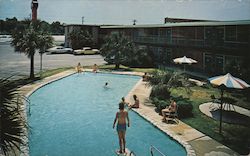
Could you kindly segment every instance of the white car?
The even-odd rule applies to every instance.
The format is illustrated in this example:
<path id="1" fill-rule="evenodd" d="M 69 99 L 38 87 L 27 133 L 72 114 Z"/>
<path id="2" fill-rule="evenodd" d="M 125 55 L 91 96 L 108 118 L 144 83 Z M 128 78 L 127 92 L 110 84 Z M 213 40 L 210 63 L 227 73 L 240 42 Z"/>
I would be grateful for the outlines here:
<path id="1" fill-rule="evenodd" d="M 92 49 L 93 52 L 95 52 L 95 54 L 99 54 L 101 52 L 97 49 Z"/>
<path id="2" fill-rule="evenodd" d="M 57 46 L 50 48 L 46 50 L 48 53 L 53 54 L 66 54 L 64 53 L 69 54 L 70 54 L 74 51 L 73 50 L 72 48 L 67 48 L 60 46 Z"/>
<path id="3" fill-rule="evenodd" d="M 91 49 L 90 47 L 84 47 L 81 49 L 74 50 L 73 54 L 76 55 L 91 55 L 99 53 L 99 50 L 95 49 Z"/>

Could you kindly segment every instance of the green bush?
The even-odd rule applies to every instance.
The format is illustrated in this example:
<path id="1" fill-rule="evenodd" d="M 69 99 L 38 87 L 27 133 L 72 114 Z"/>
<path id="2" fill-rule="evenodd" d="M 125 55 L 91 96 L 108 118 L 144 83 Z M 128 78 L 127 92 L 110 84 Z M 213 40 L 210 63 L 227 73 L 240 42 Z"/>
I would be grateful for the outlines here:
<path id="1" fill-rule="evenodd" d="M 160 115 L 162 113 L 160 113 L 162 109 L 167 108 L 165 107 L 169 105 L 169 100 L 159 100 L 159 99 L 155 97 L 156 98 L 153 98 L 151 99 L 153 104 L 154 104 L 156 108 L 156 113 L 157 111 Z"/>
<path id="2" fill-rule="evenodd" d="M 193 105 L 187 101 L 177 101 L 178 109 L 178 114 L 179 118 L 184 118 L 193 117 L 193 112 L 192 114 L 193 106 Z"/>
<path id="3" fill-rule="evenodd" d="M 150 96 L 150 98 L 156 97 L 157 98 L 161 100 L 166 100 L 170 98 L 170 91 L 168 89 L 167 85 L 163 84 L 161 84 L 159 85 L 153 86 Z"/>
<path id="4" fill-rule="evenodd" d="M 182 100 L 180 101 L 176 100 L 177 105 L 178 109 L 178 117 L 181 118 L 186 118 L 193 117 L 193 113 L 192 112 L 193 108 L 192 104 L 187 101 Z M 153 98 L 151 98 L 153 104 L 154 104 L 156 108 L 156 113 L 157 111 L 160 115 L 161 114 L 161 110 L 167 108 L 165 107 L 169 106 L 170 102 L 169 100 L 161 100 L 155 97 Z"/>

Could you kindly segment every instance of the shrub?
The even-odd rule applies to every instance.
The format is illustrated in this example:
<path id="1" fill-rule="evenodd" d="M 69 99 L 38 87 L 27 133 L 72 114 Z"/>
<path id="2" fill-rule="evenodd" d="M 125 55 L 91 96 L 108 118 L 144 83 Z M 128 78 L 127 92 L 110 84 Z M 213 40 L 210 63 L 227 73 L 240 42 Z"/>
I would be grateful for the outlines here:
<path id="1" fill-rule="evenodd" d="M 187 101 L 177 101 L 178 109 L 178 114 L 179 118 L 184 118 L 193 117 L 192 108 L 193 110 L 193 105 Z"/>
<path id="2" fill-rule="evenodd" d="M 176 102 L 178 107 L 178 114 L 179 118 L 184 118 L 193 117 L 193 113 L 192 112 L 193 106 L 190 102 L 185 100 L 186 99 L 178 100 L 176 98 Z M 151 102 L 155 105 L 156 109 L 156 113 L 157 111 L 160 115 L 161 114 L 161 110 L 166 108 L 170 103 L 169 99 L 167 100 L 162 100 L 155 97 L 150 99 L 153 101 Z"/>
<path id="3" fill-rule="evenodd" d="M 150 98 L 156 97 L 157 98 L 161 100 L 165 100 L 170 98 L 170 91 L 168 89 L 167 85 L 163 84 L 158 84 L 160 85 L 153 86 L 150 96 Z"/>
<path id="4" fill-rule="evenodd" d="M 151 99 L 153 104 L 154 104 L 156 108 L 156 112 L 160 113 L 162 109 L 166 108 L 167 105 L 169 105 L 169 100 L 160 100 L 157 98 L 153 98 Z"/>

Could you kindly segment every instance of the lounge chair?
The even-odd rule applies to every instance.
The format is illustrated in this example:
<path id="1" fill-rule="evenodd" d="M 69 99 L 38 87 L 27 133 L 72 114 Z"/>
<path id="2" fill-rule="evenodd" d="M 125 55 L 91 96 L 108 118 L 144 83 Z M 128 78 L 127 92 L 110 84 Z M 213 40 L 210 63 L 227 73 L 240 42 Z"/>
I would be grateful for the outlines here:
<path id="1" fill-rule="evenodd" d="M 165 112 L 166 116 L 166 118 L 167 124 L 169 120 L 176 121 L 174 122 L 179 123 L 178 116 L 178 105 L 176 105 L 176 111 L 174 112 Z"/>

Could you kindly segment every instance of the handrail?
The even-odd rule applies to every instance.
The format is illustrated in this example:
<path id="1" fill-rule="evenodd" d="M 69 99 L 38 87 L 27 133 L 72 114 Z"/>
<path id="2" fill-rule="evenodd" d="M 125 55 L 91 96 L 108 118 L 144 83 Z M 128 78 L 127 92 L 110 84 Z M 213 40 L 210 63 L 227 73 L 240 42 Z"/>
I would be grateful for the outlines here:
<path id="1" fill-rule="evenodd" d="M 157 151 L 157 152 L 163 156 L 167 156 L 166 155 L 162 153 L 159 149 L 152 145 L 151 144 L 150 149 L 151 156 L 153 156 L 153 149 Z"/>
<path id="2" fill-rule="evenodd" d="M 132 150 L 129 155 L 129 156 L 136 156 L 134 152 Z M 134 155 L 132 155 L 132 154 L 133 154 Z"/>

